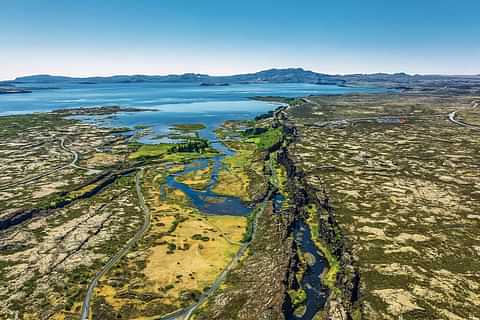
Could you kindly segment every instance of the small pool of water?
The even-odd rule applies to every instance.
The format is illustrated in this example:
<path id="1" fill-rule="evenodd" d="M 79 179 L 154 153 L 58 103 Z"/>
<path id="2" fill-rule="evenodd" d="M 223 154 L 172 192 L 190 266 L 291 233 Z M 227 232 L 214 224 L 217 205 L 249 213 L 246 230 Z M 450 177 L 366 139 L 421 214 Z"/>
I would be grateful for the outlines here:
<path id="1" fill-rule="evenodd" d="M 273 202 L 273 213 L 277 215 L 281 213 L 281 209 L 282 209 L 285 198 L 282 194 L 277 192 L 277 193 L 274 194 L 272 198 Z"/>

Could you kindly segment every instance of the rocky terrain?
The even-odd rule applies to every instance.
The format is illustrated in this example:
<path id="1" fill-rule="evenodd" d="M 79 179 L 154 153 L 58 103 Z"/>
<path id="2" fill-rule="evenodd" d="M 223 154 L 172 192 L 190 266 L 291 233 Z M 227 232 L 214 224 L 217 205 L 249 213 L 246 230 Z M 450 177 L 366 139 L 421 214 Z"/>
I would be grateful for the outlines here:
<path id="1" fill-rule="evenodd" d="M 63 317 L 78 312 L 84 291 L 95 270 L 106 261 L 118 245 L 126 242 L 136 230 L 142 219 L 142 214 L 132 189 L 132 176 L 122 176 L 130 171 L 123 169 L 128 149 L 125 138 L 107 129 L 103 129 L 63 118 L 55 114 L 31 115 L 2 117 L 0 133 L 3 142 L 0 147 L 2 172 L 0 190 L 0 258 L 2 297 L 0 305 L 0 318 L 42 319 Z"/>
<path id="2" fill-rule="evenodd" d="M 3 215 L 22 208 L 42 205 L 47 196 L 51 196 L 62 190 L 79 188 L 90 179 L 94 179 L 103 169 L 121 165 L 125 158 L 128 147 L 124 142 L 125 138 L 114 133 L 107 129 L 103 129 L 62 118 L 53 114 L 39 114 L 32 116 L 9 116 L 0 118 L 1 125 L 0 132 L 3 142 L 0 146 L 0 153 L 1 157 L 0 166 L 2 173 L 0 180 L 0 206 Z"/>
<path id="3" fill-rule="evenodd" d="M 480 180 L 478 158 L 480 145 L 475 128 L 462 126 L 449 120 L 449 113 L 456 111 L 474 124 L 478 112 L 476 108 L 478 97 L 437 95 L 362 95 L 319 97 L 311 97 L 298 102 L 285 113 L 289 124 L 296 129 L 296 139 L 289 147 L 289 157 L 303 174 L 305 186 L 312 199 L 316 199 L 317 209 L 309 213 L 319 216 L 319 236 L 342 263 L 336 279 L 338 289 L 331 297 L 328 311 L 334 318 L 344 319 L 341 314 L 370 319 L 477 319 L 480 312 L 480 277 L 476 261 L 480 259 L 478 230 L 479 226 Z M 362 308 L 356 310 L 351 304 L 352 299 Z"/>

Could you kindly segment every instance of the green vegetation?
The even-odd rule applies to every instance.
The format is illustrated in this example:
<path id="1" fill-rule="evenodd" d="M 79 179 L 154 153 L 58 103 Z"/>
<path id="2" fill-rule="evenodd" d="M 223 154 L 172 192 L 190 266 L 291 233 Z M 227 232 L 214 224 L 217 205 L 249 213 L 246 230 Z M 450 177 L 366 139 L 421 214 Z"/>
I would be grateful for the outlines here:
<path id="1" fill-rule="evenodd" d="M 40 113 L 38 114 L 19 115 L 9 116 L 4 116 L 0 117 L 0 133 L 2 136 L 4 138 L 18 134 L 18 132 L 27 132 L 41 129 L 42 128 L 57 127 L 74 123 L 74 120 L 69 120 L 60 116 L 46 113 Z"/>
<path id="2" fill-rule="evenodd" d="M 313 203 L 305 207 L 306 212 L 307 210 L 308 216 L 307 223 L 309 226 L 312 238 L 316 246 L 328 262 L 328 271 L 324 275 L 322 279 L 324 285 L 335 291 L 339 291 L 336 285 L 337 272 L 338 273 L 340 269 L 340 265 L 338 259 L 334 256 L 329 248 L 322 240 L 319 234 L 319 228 L 318 213 L 317 208 Z"/>
<path id="3" fill-rule="evenodd" d="M 85 197 L 90 193 L 91 193 L 100 185 L 97 183 L 91 183 L 93 184 L 88 184 L 82 187 L 70 191 L 66 191 L 55 193 L 44 198 L 38 203 L 38 208 L 47 210 L 52 209 L 56 209 L 64 206 Z M 81 211 L 78 216 L 82 214 Z M 72 216 L 67 219 L 73 218 Z M 120 181 L 125 181 L 124 179 Z"/>
<path id="4" fill-rule="evenodd" d="M 194 234 L 191 238 L 194 240 L 208 241 L 211 239 L 207 236 L 204 236 L 200 234 Z"/>
<path id="5" fill-rule="evenodd" d="M 247 217 L 247 227 L 243 237 L 242 242 L 250 242 L 252 239 L 254 228 L 255 221 L 259 210 L 264 210 L 264 209 L 263 205 L 262 207 L 259 207 L 252 211 Z"/>
<path id="6" fill-rule="evenodd" d="M 470 247 L 477 242 L 479 191 L 473 185 L 479 181 L 480 176 L 472 164 L 478 163 L 479 145 L 475 131 L 447 122 L 447 115 L 453 111 L 462 116 L 471 115 L 477 97 L 428 93 L 416 95 L 405 94 L 355 95 L 320 97 L 309 97 L 302 105 L 285 111 L 289 124 L 296 127 L 298 133 L 294 142 L 289 147 L 290 158 L 303 175 L 308 192 L 320 196 L 320 201 L 334 208 L 331 213 L 321 212 L 318 221 L 311 218 L 309 222 L 313 235 L 317 238 L 318 223 L 329 232 L 321 233 L 317 244 L 330 264 L 330 269 L 324 277 L 324 283 L 332 287 L 336 279 L 343 290 L 337 297 L 344 301 L 351 293 L 345 289 L 350 285 L 356 285 L 360 273 L 361 312 L 345 305 L 352 318 L 357 319 L 362 314 L 367 319 L 444 319 L 449 318 L 468 319 L 479 313 L 478 305 L 473 305 L 468 297 L 477 294 L 478 282 L 470 276 L 476 269 L 477 252 Z M 335 258 L 342 259 L 340 267 Z"/>
<path id="7" fill-rule="evenodd" d="M 165 156 L 161 159 L 167 162 L 182 163 L 184 163 L 190 161 L 194 159 L 203 158 L 213 157 L 219 154 L 218 153 L 218 152 L 212 149 L 208 149 L 210 150 L 200 153 L 191 152 L 175 153 L 168 154 Z"/>
<path id="8" fill-rule="evenodd" d="M 145 158 L 150 158 L 159 157 L 165 155 L 169 152 L 171 148 L 171 144 L 148 144 L 144 145 L 141 145 L 139 149 L 130 155 L 129 157 L 131 160 L 135 160 Z"/>
<path id="9" fill-rule="evenodd" d="M 203 190 L 209 186 L 211 182 L 213 163 L 214 162 L 210 161 L 207 167 L 203 169 L 198 169 L 182 175 L 176 177 L 176 180 L 183 183 L 188 185 L 192 188 L 198 190 Z"/>
<path id="10" fill-rule="evenodd" d="M 285 168 L 281 165 L 279 164 L 277 160 L 278 152 L 274 152 L 270 154 L 270 158 L 268 163 L 271 174 L 270 179 L 272 184 L 279 189 L 279 190 L 285 197 L 287 194 L 286 190 L 287 182 L 287 174 Z"/>
<path id="11" fill-rule="evenodd" d="M 353 310 L 352 315 L 352 320 L 361 320 L 362 318 L 362 312 L 360 307 L 359 306 L 355 306 L 357 307 Z"/>
<path id="12" fill-rule="evenodd" d="M 238 141 L 226 143 L 237 152 L 234 155 L 226 157 L 222 160 L 225 169 L 220 171 L 220 178 L 218 183 L 213 190 L 219 194 L 235 196 L 239 197 L 245 201 L 251 201 L 255 194 L 261 193 L 264 186 L 263 175 L 263 162 L 257 149 L 254 144 L 245 139 Z M 225 137 L 229 137 L 234 130 L 226 132 Z"/>
<path id="13" fill-rule="evenodd" d="M 268 149 L 277 144 L 281 142 L 283 138 L 283 132 L 281 128 L 271 128 L 266 131 L 260 134 L 251 136 L 247 141 L 252 142 L 256 144 L 257 148 L 264 150 Z"/>
<path id="14" fill-rule="evenodd" d="M 132 160 L 144 160 L 154 158 L 163 158 L 168 161 L 182 160 L 183 158 L 187 158 L 190 156 L 186 154 L 190 154 L 201 153 L 208 156 L 217 152 L 210 147 L 208 141 L 204 139 L 191 139 L 183 143 L 169 144 L 155 144 L 141 145 L 139 149 L 131 154 L 130 154 L 129 158 Z M 183 153 L 183 156 L 174 155 L 177 153 Z"/>
<path id="15" fill-rule="evenodd" d="M 288 293 L 289 295 L 293 306 L 296 308 L 304 304 L 307 298 L 307 294 L 306 293 L 303 289 L 298 289 L 300 290 L 289 290 Z"/>
<path id="16" fill-rule="evenodd" d="M 176 244 L 174 243 L 167 243 L 167 247 L 168 249 L 167 254 L 173 253 L 177 248 Z"/>
<path id="17" fill-rule="evenodd" d="M 0 260 L 0 281 L 8 280 L 6 275 L 8 267 L 16 265 L 18 263 L 6 260 Z"/>
<path id="18" fill-rule="evenodd" d="M 201 153 L 209 148 L 209 144 L 207 140 L 201 139 L 197 139 L 199 140 L 190 140 L 184 143 L 180 143 L 176 144 L 175 143 L 169 151 L 169 152 L 174 153 L 179 152 L 183 153 L 184 152 L 194 152 Z"/>
<path id="19" fill-rule="evenodd" d="M 250 128 L 244 129 L 246 130 L 242 132 L 242 135 L 246 137 L 256 135 L 260 135 L 268 131 L 269 130 L 268 128 L 260 127 L 252 127 L 254 128 Z"/>

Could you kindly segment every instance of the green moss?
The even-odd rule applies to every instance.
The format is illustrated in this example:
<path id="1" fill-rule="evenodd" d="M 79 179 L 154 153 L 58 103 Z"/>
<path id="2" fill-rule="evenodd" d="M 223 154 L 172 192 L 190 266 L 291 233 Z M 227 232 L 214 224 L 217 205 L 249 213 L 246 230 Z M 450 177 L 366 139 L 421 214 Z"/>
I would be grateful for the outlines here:
<path id="1" fill-rule="evenodd" d="M 143 145 L 136 151 L 129 156 L 130 160 L 135 160 L 143 158 L 146 158 L 159 157 L 168 153 L 171 147 L 171 145 L 167 144 L 153 144 L 151 145 Z"/>
<path id="2" fill-rule="evenodd" d="M 134 152 L 130 154 L 129 159 L 132 160 L 145 160 L 155 158 L 161 158 L 162 160 L 176 162 L 182 162 L 201 157 L 209 157 L 219 154 L 216 150 L 211 148 L 207 140 L 202 139 L 193 138 L 185 142 L 174 144 L 156 144 L 142 145 Z"/>
<path id="3" fill-rule="evenodd" d="M 265 150 L 266 149 L 268 149 L 278 143 L 282 141 L 283 137 L 283 132 L 281 128 L 274 128 L 276 129 L 271 128 L 265 132 L 258 135 L 255 135 L 247 140 L 256 144 L 257 148 Z"/>
<path id="4" fill-rule="evenodd" d="M 304 304 L 307 298 L 307 294 L 306 293 L 303 289 L 298 289 L 300 290 L 289 290 L 288 293 L 290 297 L 292 304 L 294 307 L 295 308 Z"/>
<path id="5" fill-rule="evenodd" d="M 252 240 L 254 225 L 256 218 L 257 214 L 257 210 L 253 210 L 251 214 L 247 216 L 247 227 L 242 239 L 242 242 L 249 242 Z"/>
<path id="6" fill-rule="evenodd" d="M 15 262 L 14 262 L 7 260 L 0 260 L 0 281 L 2 281 L 7 280 L 6 271 L 6 269 L 19 263 Z"/>
<path id="7" fill-rule="evenodd" d="M 361 308 L 358 306 L 353 310 L 352 315 L 352 320 L 360 320 L 362 319 L 362 315 Z"/>
<path id="8" fill-rule="evenodd" d="M 340 270 L 340 264 L 337 258 L 333 254 L 326 244 L 322 241 L 319 235 L 319 225 L 317 207 L 313 204 L 306 206 L 305 209 L 308 214 L 307 224 L 309 225 L 312 237 L 315 243 L 316 247 L 320 250 L 322 254 L 328 262 L 328 271 L 324 275 L 322 279 L 323 283 L 328 287 L 333 290 L 339 290 L 336 287 L 336 280 L 337 274 Z"/>

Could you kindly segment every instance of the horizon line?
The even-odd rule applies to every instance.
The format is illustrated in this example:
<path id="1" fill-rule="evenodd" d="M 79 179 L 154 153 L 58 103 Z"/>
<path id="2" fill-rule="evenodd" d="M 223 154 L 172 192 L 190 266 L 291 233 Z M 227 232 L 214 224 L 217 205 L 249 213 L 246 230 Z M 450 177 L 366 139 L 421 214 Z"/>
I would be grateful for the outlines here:
<path id="1" fill-rule="evenodd" d="M 63 77 L 72 78 L 92 78 L 94 77 L 105 78 L 117 76 L 127 76 L 131 77 L 136 76 L 179 76 L 191 74 L 194 75 L 200 75 L 214 77 L 225 77 L 259 73 L 264 71 L 277 70 L 300 69 L 307 72 L 313 72 L 318 74 L 322 74 L 330 76 L 339 76 L 362 75 L 374 75 L 378 74 L 393 75 L 404 74 L 408 76 L 426 76 L 461 77 L 479 77 L 480 73 L 460 73 L 456 74 L 442 73 L 412 73 L 403 71 L 393 72 L 364 72 L 342 73 L 327 73 L 310 69 L 306 69 L 302 67 L 273 67 L 271 68 L 261 69 L 257 71 L 247 71 L 233 74 L 229 73 L 209 73 L 195 72 L 173 73 L 142 73 L 130 74 L 114 73 L 96 74 L 82 75 L 50 73 L 35 73 L 21 74 L 12 79 L 0 79 L 0 82 L 16 81 L 15 80 L 22 77 L 41 76 Z"/>

